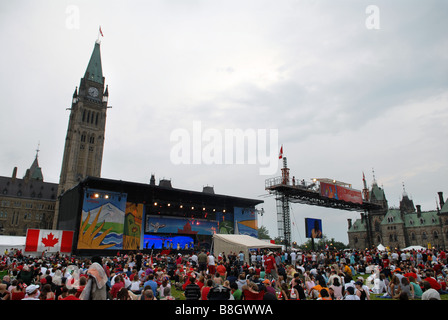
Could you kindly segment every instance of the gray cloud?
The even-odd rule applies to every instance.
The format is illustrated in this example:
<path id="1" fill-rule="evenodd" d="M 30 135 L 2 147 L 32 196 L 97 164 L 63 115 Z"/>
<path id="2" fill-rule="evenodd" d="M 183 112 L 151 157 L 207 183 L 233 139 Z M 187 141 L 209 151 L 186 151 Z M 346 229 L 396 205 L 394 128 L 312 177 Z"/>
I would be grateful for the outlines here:
<path id="1" fill-rule="evenodd" d="M 46 181 L 58 182 L 71 94 L 85 71 L 100 24 L 103 30 L 102 47 L 103 70 L 109 89 L 112 108 L 108 112 L 103 170 L 103 177 L 144 182 L 148 181 L 151 173 L 172 179 L 176 187 L 200 190 L 204 184 L 213 184 L 219 193 L 256 198 L 264 193 L 264 176 L 259 176 L 257 165 L 214 165 L 176 166 L 170 163 L 170 133 L 177 128 L 191 128 L 193 120 L 201 120 L 204 126 L 223 130 L 227 128 L 279 128 L 279 142 L 284 144 L 291 172 L 298 177 L 324 176 L 353 183 L 354 187 L 361 188 L 362 170 L 371 182 L 373 166 L 391 204 L 397 205 L 401 194 L 401 183 L 405 181 L 408 191 L 426 210 L 435 209 L 434 195 L 445 187 L 448 176 L 446 161 L 448 151 L 444 146 L 448 116 L 446 109 L 448 76 L 446 1 L 374 1 L 380 10 L 381 26 L 379 30 L 368 30 L 365 26 L 367 1 L 96 1 L 92 3 L 55 1 L 35 3 L 31 1 L 0 4 L 0 39 L 6 48 L 0 52 L 1 134 L 0 175 L 10 175 L 15 165 L 23 175 L 33 160 L 37 143 L 41 143 L 40 161 Z M 298 225 L 307 214 L 323 217 L 329 236 L 346 241 L 346 218 L 357 214 L 297 206 L 293 210 Z M 259 221 L 268 225 L 271 235 L 276 235 L 275 201 L 266 197 L 265 216 Z M 68 28 L 66 9 L 70 4 L 79 9 L 79 28 Z"/>

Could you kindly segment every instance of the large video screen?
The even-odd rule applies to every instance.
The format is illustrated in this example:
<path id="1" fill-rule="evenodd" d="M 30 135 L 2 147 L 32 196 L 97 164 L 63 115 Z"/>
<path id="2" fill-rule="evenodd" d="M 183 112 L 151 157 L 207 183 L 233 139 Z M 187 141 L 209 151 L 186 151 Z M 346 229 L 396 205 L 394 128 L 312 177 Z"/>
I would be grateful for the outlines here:
<path id="1" fill-rule="evenodd" d="M 306 238 L 322 238 L 323 235 L 322 230 L 322 220 L 320 219 L 309 218 L 305 218 Z"/>
<path id="2" fill-rule="evenodd" d="M 145 232 L 148 233 L 177 234 L 208 235 L 212 235 L 217 233 L 218 227 L 218 223 L 217 221 L 201 219 L 179 218 L 176 218 L 164 216 L 146 215 Z"/>

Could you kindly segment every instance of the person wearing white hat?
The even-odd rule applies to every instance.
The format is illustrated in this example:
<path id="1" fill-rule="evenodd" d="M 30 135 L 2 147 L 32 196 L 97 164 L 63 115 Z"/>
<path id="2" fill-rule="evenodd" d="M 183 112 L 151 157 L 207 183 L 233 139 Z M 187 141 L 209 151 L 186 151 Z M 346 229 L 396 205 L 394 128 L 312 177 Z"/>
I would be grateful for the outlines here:
<path id="1" fill-rule="evenodd" d="M 33 284 L 26 287 L 26 296 L 21 300 L 39 300 L 40 291 L 39 290 L 39 286 Z"/>

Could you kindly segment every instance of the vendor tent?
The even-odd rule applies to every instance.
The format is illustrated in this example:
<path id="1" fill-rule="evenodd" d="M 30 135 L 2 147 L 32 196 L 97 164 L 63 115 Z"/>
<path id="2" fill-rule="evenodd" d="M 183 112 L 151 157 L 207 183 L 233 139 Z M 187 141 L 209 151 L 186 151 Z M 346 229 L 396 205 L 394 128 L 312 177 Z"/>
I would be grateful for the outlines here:
<path id="1" fill-rule="evenodd" d="M 247 235 L 219 234 L 215 234 L 213 237 L 213 252 L 216 256 L 220 253 L 224 252 L 227 256 L 230 252 L 238 253 L 241 251 L 244 253 L 246 262 L 249 262 L 249 249 L 258 249 L 265 248 L 275 250 L 282 250 L 282 245 L 276 245 Z"/>
<path id="2" fill-rule="evenodd" d="M 403 249 L 402 248 L 403 252 L 405 250 L 417 250 L 415 251 L 422 250 L 426 250 L 426 248 L 421 246 L 415 245 L 417 246 L 410 246 Z"/>
<path id="3" fill-rule="evenodd" d="M 9 236 L 1 235 L 0 238 L 0 254 L 2 254 L 6 251 L 4 250 L 18 249 L 23 251 L 25 247 L 26 236 Z"/>

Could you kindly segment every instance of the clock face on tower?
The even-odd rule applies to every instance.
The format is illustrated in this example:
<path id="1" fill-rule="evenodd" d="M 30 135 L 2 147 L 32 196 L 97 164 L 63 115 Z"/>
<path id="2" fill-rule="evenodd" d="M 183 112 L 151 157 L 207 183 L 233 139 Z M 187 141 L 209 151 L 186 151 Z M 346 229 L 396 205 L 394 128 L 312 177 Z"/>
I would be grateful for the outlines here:
<path id="1" fill-rule="evenodd" d="M 98 97 L 98 89 L 94 87 L 90 87 L 88 90 L 88 94 L 93 97 Z"/>

